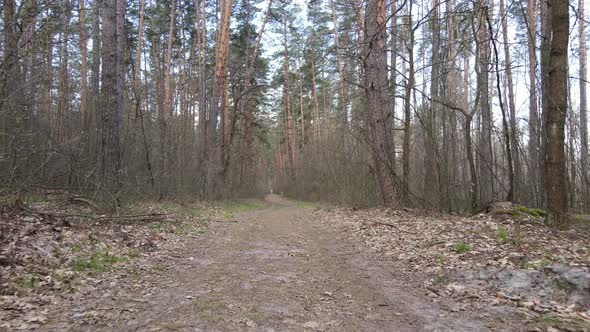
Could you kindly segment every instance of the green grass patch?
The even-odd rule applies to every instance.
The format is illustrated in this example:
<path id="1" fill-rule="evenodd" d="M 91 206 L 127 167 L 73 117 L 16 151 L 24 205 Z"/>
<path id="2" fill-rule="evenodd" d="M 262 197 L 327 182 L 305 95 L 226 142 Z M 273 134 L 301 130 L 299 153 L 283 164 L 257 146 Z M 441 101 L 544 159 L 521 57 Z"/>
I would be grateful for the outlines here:
<path id="1" fill-rule="evenodd" d="M 457 253 L 461 254 L 466 253 L 472 250 L 472 246 L 468 243 L 463 240 L 458 240 L 453 246 L 454 251 Z"/>
<path id="2" fill-rule="evenodd" d="M 20 290 L 24 290 L 24 291 L 33 289 L 35 286 L 35 277 L 31 276 L 25 276 L 23 277 L 18 279 L 15 283 L 16 288 Z"/>
<path id="3" fill-rule="evenodd" d="M 72 267 L 74 271 L 79 272 L 99 273 L 104 272 L 110 269 L 115 264 L 127 261 L 128 259 L 127 257 L 119 256 L 115 255 L 107 250 L 98 250 L 90 253 L 86 255 L 82 255 L 77 257 L 73 260 Z"/>
<path id="4" fill-rule="evenodd" d="M 503 244 L 507 243 L 509 239 L 509 235 L 508 231 L 505 227 L 501 226 L 499 226 L 496 233 L 497 233 L 498 242 L 501 244 Z"/>

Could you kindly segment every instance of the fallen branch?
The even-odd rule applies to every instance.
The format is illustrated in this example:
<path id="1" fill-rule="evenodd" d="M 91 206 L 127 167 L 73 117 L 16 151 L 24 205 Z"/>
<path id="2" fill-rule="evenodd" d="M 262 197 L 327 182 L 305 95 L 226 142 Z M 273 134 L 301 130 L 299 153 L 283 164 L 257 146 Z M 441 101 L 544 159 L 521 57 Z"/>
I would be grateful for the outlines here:
<path id="1" fill-rule="evenodd" d="M 100 211 L 100 209 L 98 205 L 91 200 L 80 196 L 72 196 L 70 197 L 69 198 L 69 202 L 77 202 L 84 203 L 90 206 L 96 210 L 96 211 Z"/>
<path id="2" fill-rule="evenodd" d="M 164 220 L 171 215 L 160 213 L 145 214 L 131 215 L 108 215 L 86 214 L 63 214 L 40 211 L 34 210 L 28 207 L 18 199 L 15 203 L 16 207 L 21 210 L 26 212 L 44 217 L 55 218 L 79 218 L 90 219 L 98 221 L 105 220 L 154 220 Z"/>

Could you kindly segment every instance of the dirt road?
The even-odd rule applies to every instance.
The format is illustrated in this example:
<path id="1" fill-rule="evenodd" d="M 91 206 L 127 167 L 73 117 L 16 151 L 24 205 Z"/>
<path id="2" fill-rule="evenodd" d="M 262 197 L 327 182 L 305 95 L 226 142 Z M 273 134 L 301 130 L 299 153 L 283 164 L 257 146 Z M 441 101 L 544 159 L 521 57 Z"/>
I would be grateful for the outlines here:
<path id="1" fill-rule="evenodd" d="M 57 316 L 43 329 L 49 330 L 154 331 L 310 331 L 320 330 L 341 331 L 487 331 L 486 321 L 471 313 L 452 313 L 425 299 L 423 294 L 404 285 L 386 265 L 364 253 L 349 239 L 315 220 L 312 211 L 271 194 L 267 197 L 268 207 L 240 215 L 237 222 L 212 223 L 210 230 L 200 242 L 192 243 L 172 257 L 163 272 L 137 281 L 150 284 L 149 291 L 144 287 L 116 290 L 104 296 L 92 294 L 86 304 L 74 308 L 79 314 L 70 313 L 61 318 Z M 76 323 L 76 317 L 93 310 L 108 310 L 116 314 L 81 325 Z"/>

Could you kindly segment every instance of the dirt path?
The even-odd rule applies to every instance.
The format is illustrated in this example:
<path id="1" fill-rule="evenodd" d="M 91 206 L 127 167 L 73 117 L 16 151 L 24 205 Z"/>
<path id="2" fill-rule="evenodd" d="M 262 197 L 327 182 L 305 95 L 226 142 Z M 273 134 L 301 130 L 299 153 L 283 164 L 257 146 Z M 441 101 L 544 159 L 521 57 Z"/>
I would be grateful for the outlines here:
<path id="1" fill-rule="evenodd" d="M 76 305 L 75 312 L 56 316 L 43 328 L 47 330 L 160 331 L 233 331 L 237 330 L 274 331 L 330 330 L 335 331 L 487 331 L 486 321 L 472 313 L 452 313 L 425 299 L 424 295 L 407 288 L 395 279 L 395 271 L 391 271 L 377 260 L 362 253 L 346 236 L 324 226 L 314 220 L 312 211 L 272 195 L 267 197 L 268 207 L 240 215 L 236 223 L 213 223 L 209 232 L 200 242 L 192 243 L 184 250 L 171 257 L 166 264 L 169 268 L 159 274 L 146 276 L 136 288 L 113 289 L 103 294 L 92 294 L 84 305 Z M 113 312 L 108 319 L 96 319 L 90 322 L 79 323 L 76 318 L 88 317 L 87 312 L 106 310 Z"/>

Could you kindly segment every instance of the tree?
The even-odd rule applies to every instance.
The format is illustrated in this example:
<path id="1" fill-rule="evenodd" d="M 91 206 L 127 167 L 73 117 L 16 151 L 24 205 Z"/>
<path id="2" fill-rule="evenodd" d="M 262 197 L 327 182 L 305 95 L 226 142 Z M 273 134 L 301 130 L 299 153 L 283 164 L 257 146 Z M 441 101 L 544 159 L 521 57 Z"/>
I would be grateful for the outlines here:
<path id="1" fill-rule="evenodd" d="M 124 95 L 122 77 L 120 73 L 124 72 L 123 46 L 125 33 L 124 26 L 125 0 L 103 0 L 101 10 L 103 26 L 103 45 L 101 49 L 102 69 L 100 97 L 101 101 L 101 157 L 100 161 L 103 190 L 106 199 L 113 203 L 113 207 L 117 207 L 119 203 L 119 192 L 121 188 L 121 131 Z"/>
<path id="2" fill-rule="evenodd" d="M 224 172 L 222 168 L 226 144 L 227 144 L 226 133 L 229 119 L 227 114 L 228 100 L 227 90 L 228 88 L 228 79 L 227 75 L 230 28 L 230 20 L 232 8 L 232 0 L 224 0 L 221 4 L 221 18 L 219 22 L 219 29 L 217 34 L 213 91 L 211 102 L 208 133 L 209 135 L 208 142 L 209 144 L 207 185 L 212 197 L 220 197 L 223 191 L 221 187 L 223 183 Z M 221 118 L 220 129 L 217 128 L 219 115 Z"/>
<path id="3" fill-rule="evenodd" d="M 521 167 L 520 156 L 518 152 L 518 143 L 517 136 L 518 132 L 516 114 L 516 108 L 514 87 L 513 80 L 511 57 L 508 36 L 508 18 L 506 15 L 504 0 L 500 0 L 500 4 L 499 15 L 501 19 L 503 42 L 504 55 L 505 59 L 506 73 L 504 82 L 508 92 L 507 96 L 510 122 L 511 150 L 514 163 L 514 200 L 518 202 L 521 198 Z"/>
<path id="4" fill-rule="evenodd" d="M 550 41 L 550 52 L 542 54 L 549 57 L 545 60 L 549 68 L 545 68 L 548 74 L 547 86 L 543 86 L 544 100 L 549 101 L 543 104 L 544 128 L 547 138 L 545 153 L 545 187 L 547 203 L 547 209 L 546 222 L 551 225 L 558 226 L 565 226 L 568 222 L 567 210 L 566 171 L 566 158 L 564 149 L 565 141 L 565 123 L 568 101 L 568 58 L 569 26 L 568 0 L 547 0 L 548 14 L 551 18 L 550 31 L 552 37 Z"/>
<path id="5" fill-rule="evenodd" d="M 79 18 L 80 32 L 79 30 L 80 38 L 80 50 L 81 66 L 80 70 L 81 74 L 81 83 L 80 106 L 80 112 L 82 116 L 82 128 L 87 129 L 86 125 L 88 116 L 88 76 L 87 53 L 87 36 L 86 17 L 85 0 L 79 0 Z"/>
<path id="6" fill-rule="evenodd" d="M 589 149 L 588 142 L 588 118 L 587 81 L 587 59 L 586 38 L 587 36 L 585 32 L 586 21 L 584 18 L 584 0 L 579 0 L 578 5 L 578 17 L 580 18 L 578 22 L 579 32 L 579 59 L 580 63 L 579 68 L 580 118 L 581 160 L 582 179 L 587 193 L 590 188 L 588 165 L 588 153 Z"/>
<path id="7" fill-rule="evenodd" d="M 404 42 L 405 50 L 407 54 L 407 59 L 408 72 L 404 74 L 407 78 L 405 89 L 404 106 L 404 124 L 403 128 L 404 132 L 403 141 L 402 169 L 403 173 L 403 191 L 404 203 L 407 204 L 410 202 L 410 189 L 409 185 L 410 179 L 410 143 L 412 135 L 411 120 L 411 98 L 415 83 L 414 44 L 415 29 L 418 28 L 413 26 L 412 13 L 413 1 L 409 0 L 408 13 L 406 17 L 406 26 L 407 38 Z"/>
<path id="8" fill-rule="evenodd" d="M 530 185 L 535 193 L 538 189 L 541 175 L 540 143 L 541 144 L 540 122 L 538 108 L 537 85 L 537 69 L 538 65 L 537 56 L 537 12 L 538 4 L 536 0 L 528 0 L 526 20 L 527 30 L 529 75 L 529 107 L 528 130 L 529 142 L 528 146 L 529 160 L 529 169 L 531 182 Z M 543 5 L 547 0 L 540 0 Z"/>
<path id="9" fill-rule="evenodd" d="M 60 57 L 59 84 L 59 91 L 57 111 L 57 135 L 56 139 L 60 144 L 65 138 L 65 117 L 69 115 L 71 95 L 70 97 L 69 70 L 69 52 L 68 48 L 69 40 L 70 23 L 72 7 L 71 1 L 67 0 L 62 0 L 62 7 L 65 13 L 64 13 L 62 21 L 62 27 Z"/>
<path id="10" fill-rule="evenodd" d="M 486 0 L 481 0 L 476 3 L 474 10 L 476 15 L 476 22 L 474 26 L 476 43 L 478 44 L 477 88 L 482 97 L 479 100 L 479 108 L 481 119 L 481 127 L 480 136 L 478 144 L 478 165 L 480 177 L 480 206 L 485 206 L 493 201 L 494 195 L 492 173 L 492 152 L 491 143 L 492 117 L 490 108 L 489 85 L 490 59 L 490 46 L 491 36 L 487 27 L 486 17 L 487 5 Z"/>
<path id="11" fill-rule="evenodd" d="M 384 204 L 390 206 L 399 204 L 394 171 L 388 163 L 388 145 L 392 143 L 386 139 L 386 133 L 390 122 L 391 110 L 389 106 L 389 92 L 387 62 L 386 0 L 368 0 L 365 9 L 365 57 L 363 62 L 364 82 L 363 86 L 366 98 L 366 116 L 369 129 L 369 136 L 373 159 L 375 175 L 377 179 Z"/>

